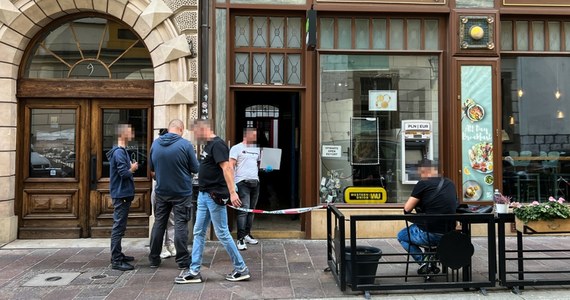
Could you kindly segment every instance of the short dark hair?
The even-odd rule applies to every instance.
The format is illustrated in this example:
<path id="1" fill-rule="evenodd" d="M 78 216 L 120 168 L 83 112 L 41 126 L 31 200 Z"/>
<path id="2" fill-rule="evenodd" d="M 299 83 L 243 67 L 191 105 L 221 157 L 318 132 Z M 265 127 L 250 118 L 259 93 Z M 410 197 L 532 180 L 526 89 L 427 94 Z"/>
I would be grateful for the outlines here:
<path id="1" fill-rule="evenodd" d="M 438 166 L 437 162 L 433 160 L 430 160 L 425 158 L 421 160 L 419 164 L 419 167 L 426 168 L 437 168 Z"/>

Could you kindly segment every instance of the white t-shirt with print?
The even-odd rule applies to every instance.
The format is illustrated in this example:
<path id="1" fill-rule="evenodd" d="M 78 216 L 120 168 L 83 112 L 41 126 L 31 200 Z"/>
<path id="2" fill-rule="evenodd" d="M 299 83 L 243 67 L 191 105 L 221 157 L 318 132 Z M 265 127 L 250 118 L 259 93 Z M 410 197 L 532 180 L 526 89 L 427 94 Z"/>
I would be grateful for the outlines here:
<path id="1" fill-rule="evenodd" d="M 252 146 L 247 146 L 242 142 L 231 147 L 230 152 L 230 158 L 234 159 L 236 160 L 235 183 L 238 183 L 244 180 L 259 180 L 258 173 L 258 162 L 260 159 L 260 148 Z"/>

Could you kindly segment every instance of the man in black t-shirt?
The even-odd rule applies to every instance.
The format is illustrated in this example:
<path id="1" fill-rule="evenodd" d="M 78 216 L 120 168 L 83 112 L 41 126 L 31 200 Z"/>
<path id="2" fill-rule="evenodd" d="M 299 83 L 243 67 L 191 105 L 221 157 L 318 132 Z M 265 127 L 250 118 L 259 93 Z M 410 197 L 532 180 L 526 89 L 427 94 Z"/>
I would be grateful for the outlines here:
<path id="1" fill-rule="evenodd" d="M 234 181 L 234 171 L 229 161 L 229 148 L 223 140 L 215 135 L 208 120 L 196 120 L 192 128 L 198 141 L 207 142 L 201 153 L 201 162 L 199 170 L 199 189 L 196 219 L 193 232 L 194 238 L 192 253 L 192 261 L 187 271 L 175 278 L 175 283 L 183 284 L 188 283 L 198 283 L 202 282 L 200 270 L 205 242 L 206 231 L 211 221 L 217 237 L 231 258 L 234 269 L 230 274 L 226 275 L 226 281 L 238 281 L 250 279 L 250 272 L 236 246 L 229 231 L 226 206 L 217 204 L 212 197 L 217 195 L 223 198 L 229 198 L 233 206 L 237 207 L 241 206 L 241 202 L 236 192 L 236 187 Z"/>
<path id="2" fill-rule="evenodd" d="M 405 204 L 404 209 L 405 214 L 411 213 L 415 208 L 417 213 L 434 214 L 452 214 L 456 212 L 457 202 L 456 189 L 454 183 L 448 179 L 443 177 L 437 177 L 438 174 L 437 167 L 432 161 L 425 160 L 421 162 L 419 169 L 421 179 L 414 188 L 411 195 Z M 417 273 L 423 274 L 428 273 L 430 268 L 429 264 L 423 264 L 422 261 L 426 260 L 420 247 L 436 246 L 439 242 L 443 234 L 454 229 L 455 225 L 455 221 L 439 220 L 440 221 L 433 220 L 426 222 L 413 224 L 403 229 L 397 234 L 398 240 L 405 250 L 409 252 L 416 262 L 422 264 Z"/>

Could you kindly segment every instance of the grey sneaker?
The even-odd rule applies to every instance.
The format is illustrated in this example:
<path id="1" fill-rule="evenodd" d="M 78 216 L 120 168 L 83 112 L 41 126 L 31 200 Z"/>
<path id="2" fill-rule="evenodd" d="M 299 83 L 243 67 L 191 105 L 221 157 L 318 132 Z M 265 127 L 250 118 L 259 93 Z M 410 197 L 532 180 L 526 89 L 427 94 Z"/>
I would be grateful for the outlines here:
<path id="1" fill-rule="evenodd" d="M 175 278 L 175 283 L 180 284 L 196 283 L 200 283 L 202 282 L 202 278 L 200 273 L 194 274 L 189 270 Z"/>
<path id="2" fill-rule="evenodd" d="M 238 239 L 237 242 L 237 246 L 238 250 L 247 250 L 247 246 L 245 242 L 244 243 L 244 239 Z"/>
<path id="3" fill-rule="evenodd" d="M 231 274 L 226 275 L 226 280 L 231 281 L 240 281 L 247 280 L 251 277 L 249 269 L 246 267 L 245 269 L 240 271 L 241 270 L 234 269 Z"/>

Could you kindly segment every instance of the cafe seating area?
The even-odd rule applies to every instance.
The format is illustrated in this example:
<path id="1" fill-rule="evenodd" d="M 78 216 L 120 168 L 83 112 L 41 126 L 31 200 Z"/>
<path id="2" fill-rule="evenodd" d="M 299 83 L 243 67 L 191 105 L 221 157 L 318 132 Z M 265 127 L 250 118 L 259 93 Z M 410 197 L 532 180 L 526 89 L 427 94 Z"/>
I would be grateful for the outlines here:
<path id="1" fill-rule="evenodd" d="M 528 203 L 534 201 L 548 201 L 549 196 L 558 197 L 569 197 L 570 187 L 570 156 L 564 156 L 562 152 L 556 151 L 533 153 L 530 151 L 508 151 L 506 156 L 503 156 L 503 194 L 507 195 L 512 197 L 513 201 Z"/>

